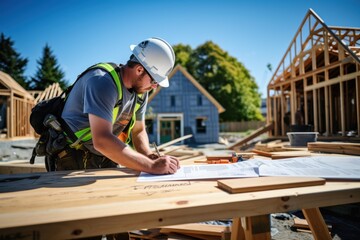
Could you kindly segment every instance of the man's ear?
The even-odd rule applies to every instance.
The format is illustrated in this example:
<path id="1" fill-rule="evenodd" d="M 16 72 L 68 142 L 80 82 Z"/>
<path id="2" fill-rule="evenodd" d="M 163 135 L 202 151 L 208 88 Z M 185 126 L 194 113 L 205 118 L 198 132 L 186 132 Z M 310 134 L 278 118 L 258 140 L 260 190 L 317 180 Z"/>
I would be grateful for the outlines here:
<path id="1" fill-rule="evenodd" d="M 138 76 L 139 74 L 139 76 L 143 74 L 145 70 L 143 66 L 140 64 L 139 63 L 136 67 L 136 72 Z"/>

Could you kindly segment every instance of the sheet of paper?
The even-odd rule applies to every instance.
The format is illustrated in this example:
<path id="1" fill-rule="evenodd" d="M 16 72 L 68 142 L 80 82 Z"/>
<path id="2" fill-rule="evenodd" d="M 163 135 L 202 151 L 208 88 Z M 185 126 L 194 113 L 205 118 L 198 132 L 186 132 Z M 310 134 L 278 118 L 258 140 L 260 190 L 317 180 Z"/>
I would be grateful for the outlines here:
<path id="1" fill-rule="evenodd" d="M 315 177 L 320 177 L 328 179 L 349 179 L 360 180 L 360 157 L 351 156 L 347 157 L 331 156 L 314 156 L 310 157 L 303 157 L 295 158 L 273 161 L 262 161 L 262 163 L 259 167 L 259 176 L 292 176 Z"/>
<path id="2" fill-rule="evenodd" d="M 230 178 L 253 177 L 258 177 L 258 173 L 256 172 L 254 168 L 248 165 L 243 165 L 240 163 L 235 163 L 233 164 L 217 164 L 195 165 L 186 165 L 182 166 L 175 174 L 165 175 L 153 175 L 146 173 L 142 172 L 138 178 L 137 182 L 165 181 L 184 180 L 209 179 L 219 179 Z"/>

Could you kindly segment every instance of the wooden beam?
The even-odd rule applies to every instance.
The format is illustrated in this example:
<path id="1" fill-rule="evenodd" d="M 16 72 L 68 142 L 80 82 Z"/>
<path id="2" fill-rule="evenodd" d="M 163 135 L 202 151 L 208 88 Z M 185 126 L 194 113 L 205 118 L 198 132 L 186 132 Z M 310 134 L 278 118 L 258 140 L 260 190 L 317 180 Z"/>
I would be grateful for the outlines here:
<path id="1" fill-rule="evenodd" d="M 313 90 L 312 93 L 313 91 L 313 104 L 314 110 L 313 108 L 314 124 L 314 131 L 317 132 L 319 128 L 318 127 L 318 111 L 317 94 L 317 90 Z"/>
<path id="2" fill-rule="evenodd" d="M 259 215 L 261 216 L 245 217 L 241 217 L 242 225 L 244 227 L 245 239 L 248 240 L 271 240 L 270 229 L 270 219 L 269 215 Z"/>
<path id="3" fill-rule="evenodd" d="M 157 146 L 158 150 L 160 150 L 168 146 L 172 145 L 176 143 L 192 137 L 192 134 L 188 134 L 190 135 L 186 135 L 184 136 L 173 140 L 158 146 L 158 148 Z"/>
<path id="4" fill-rule="evenodd" d="M 277 114 L 277 110 L 279 106 L 278 105 L 278 96 L 274 96 L 273 101 L 274 101 L 273 106 L 274 104 L 273 113 L 273 117 L 274 121 L 273 119 L 274 125 L 274 136 L 278 136 L 278 125 L 276 124 L 278 121 Z"/>
<path id="5" fill-rule="evenodd" d="M 345 136 L 345 125 L 346 127 L 345 122 L 345 111 L 344 106 L 345 108 L 345 103 L 344 98 L 345 98 L 344 94 L 343 90 L 344 91 L 343 83 L 342 82 L 338 83 L 340 84 L 340 104 L 341 120 L 341 128 L 342 136 Z"/>
<path id="6" fill-rule="evenodd" d="M 309 224 L 311 230 L 315 240 L 331 240 L 332 238 L 329 233 L 329 231 L 319 209 L 320 208 L 312 208 L 310 209 L 303 209 L 302 211 L 306 219 Z"/>
<path id="7" fill-rule="evenodd" d="M 235 143 L 227 148 L 227 149 L 236 150 L 234 149 L 239 148 L 243 145 L 247 143 L 251 140 L 264 133 L 269 131 L 273 129 L 274 125 L 273 121 L 272 123 L 268 124 L 265 126 L 256 130 L 248 136 Z"/>
<path id="8" fill-rule="evenodd" d="M 231 237 L 231 240 L 245 240 L 245 235 L 244 230 L 241 223 L 241 218 L 237 217 L 232 219 Z"/>
<path id="9" fill-rule="evenodd" d="M 325 81 L 315 84 L 308 86 L 305 89 L 305 91 L 313 90 L 314 89 L 318 89 L 326 86 L 330 86 L 335 84 L 347 81 L 352 79 L 356 79 L 356 77 L 360 76 L 360 71 L 352 73 L 337 77 L 338 78 L 333 78 L 329 81 L 325 82 Z"/>
<path id="10" fill-rule="evenodd" d="M 14 164 L 10 162 L 8 163 L 1 163 L 0 166 L 0 174 L 10 174 L 29 173 L 42 172 L 46 172 L 46 170 L 44 164 L 40 164 L 30 165 L 29 163 L 25 164 Z"/>
<path id="11" fill-rule="evenodd" d="M 325 87 L 324 90 L 325 110 L 324 108 L 325 112 L 325 122 L 326 136 L 329 136 L 330 135 L 329 118 L 330 118 L 329 113 L 329 95 L 328 91 L 329 87 Z"/>
<path id="12" fill-rule="evenodd" d="M 284 113 L 286 108 L 286 104 L 284 103 L 286 103 L 285 98 L 286 98 L 285 94 L 281 94 L 280 97 L 280 111 L 281 121 L 280 119 L 281 127 L 281 131 L 280 135 L 283 135 L 285 132 L 285 125 L 283 120 L 284 118 Z M 284 85 L 282 85 L 281 90 L 282 93 L 284 93 Z"/>
<path id="13" fill-rule="evenodd" d="M 332 89 L 330 85 L 328 88 L 329 96 L 328 100 L 329 102 L 329 134 L 331 135 L 333 132 L 333 123 L 334 125 L 333 116 L 334 116 L 333 105 L 332 99 L 333 99 Z"/>
<path id="14" fill-rule="evenodd" d="M 357 111 L 357 127 L 358 131 L 357 136 L 360 137 L 360 76 L 358 76 L 356 80 L 356 95 L 357 103 L 356 101 Z M 360 69 L 359 63 L 357 66 L 357 70 L 360 71 L 360 70 L 359 67 Z"/>

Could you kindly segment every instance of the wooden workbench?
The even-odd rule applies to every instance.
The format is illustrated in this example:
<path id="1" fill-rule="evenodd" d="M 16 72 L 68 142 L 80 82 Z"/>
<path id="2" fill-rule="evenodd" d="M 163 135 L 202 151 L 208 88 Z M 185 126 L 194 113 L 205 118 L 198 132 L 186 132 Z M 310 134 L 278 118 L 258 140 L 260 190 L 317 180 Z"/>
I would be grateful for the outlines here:
<path id="1" fill-rule="evenodd" d="M 318 207 L 360 202 L 360 182 L 328 182 L 324 185 L 234 194 L 230 194 L 217 188 L 217 181 L 180 181 L 141 183 L 137 182 L 137 174 L 129 169 L 120 169 L 39 173 L 4 175 L 0 175 L 0 239 L 11 239 L 15 236 L 22 239 L 63 239 L 76 238 L 177 224 L 228 218 L 234 218 L 234 226 L 241 225 L 238 217 L 250 217 L 264 216 L 271 213 L 286 212 L 293 210 L 308 209 L 307 213 L 317 215 L 315 211 Z M 233 240 L 237 235 L 235 227 Z"/>

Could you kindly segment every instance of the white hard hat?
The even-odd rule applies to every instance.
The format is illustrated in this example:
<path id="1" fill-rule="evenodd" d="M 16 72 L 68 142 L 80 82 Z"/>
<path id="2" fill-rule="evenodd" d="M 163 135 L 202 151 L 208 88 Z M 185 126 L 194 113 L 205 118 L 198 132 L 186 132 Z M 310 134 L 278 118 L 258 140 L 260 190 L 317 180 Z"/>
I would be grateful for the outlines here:
<path id="1" fill-rule="evenodd" d="M 150 38 L 143 41 L 137 45 L 129 45 L 132 52 L 141 65 L 144 67 L 151 76 L 160 86 L 165 87 L 169 86 L 168 76 L 172 70 L 174 66 L 175 60 L 175 54 L 170 44 L 164 40 L 159 38 Z"/>

